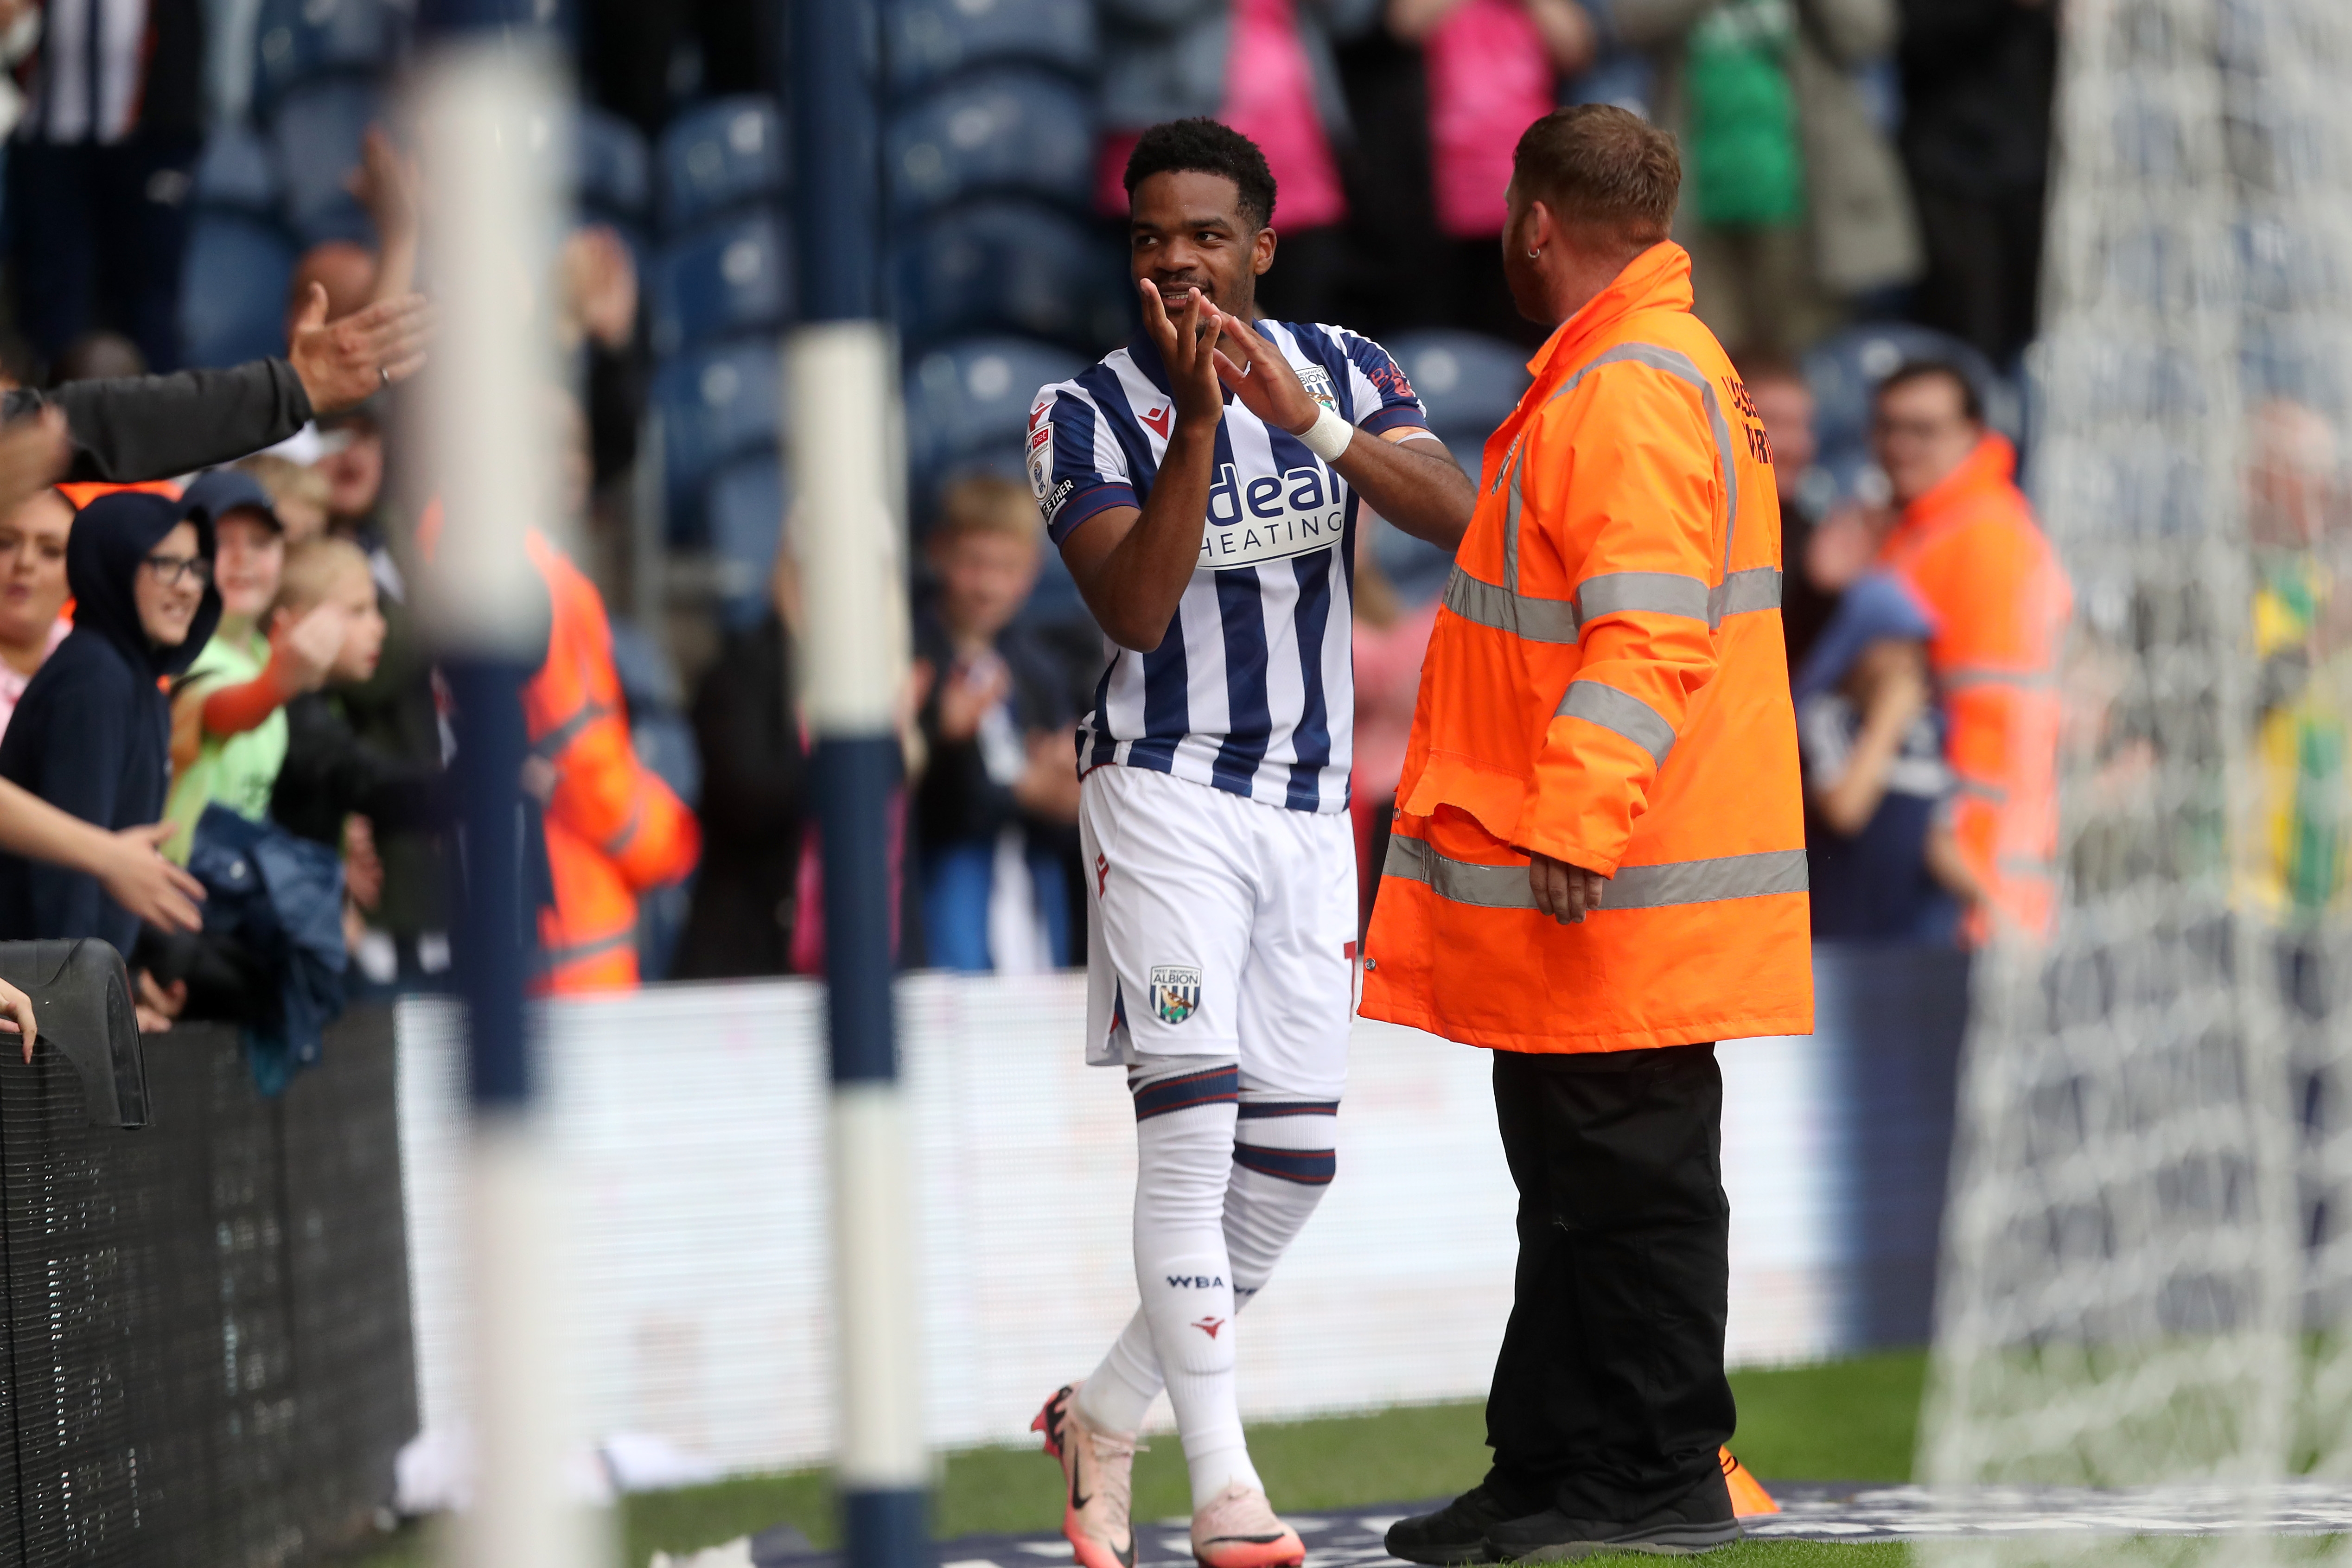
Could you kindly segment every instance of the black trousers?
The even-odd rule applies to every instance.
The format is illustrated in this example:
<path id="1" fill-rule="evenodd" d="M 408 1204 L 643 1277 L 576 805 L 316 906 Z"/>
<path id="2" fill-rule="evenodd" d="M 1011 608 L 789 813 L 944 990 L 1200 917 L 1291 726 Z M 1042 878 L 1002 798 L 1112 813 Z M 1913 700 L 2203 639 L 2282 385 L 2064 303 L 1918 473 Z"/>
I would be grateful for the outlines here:
<path id="1" fill-rule="evenodd" d="M 1675 1500 L 1719 1472 L 1717 1452 L 1734 1430 L 1734 1403 L 1724 1370 L 1728 1205 L 1720 1180 L 1721 1079 L 1711 1043 L 1580 1057 L 1495 1052 L 1494 1086 L 1502 1142 L 1519 1196 L 1515 1299 L 1487 1405 L 1488 1441 L 1496 1455 L 1490 1483 L 1530 1510 L 1555 1506 L 1573 1518 L 1630 1522 Z"/>

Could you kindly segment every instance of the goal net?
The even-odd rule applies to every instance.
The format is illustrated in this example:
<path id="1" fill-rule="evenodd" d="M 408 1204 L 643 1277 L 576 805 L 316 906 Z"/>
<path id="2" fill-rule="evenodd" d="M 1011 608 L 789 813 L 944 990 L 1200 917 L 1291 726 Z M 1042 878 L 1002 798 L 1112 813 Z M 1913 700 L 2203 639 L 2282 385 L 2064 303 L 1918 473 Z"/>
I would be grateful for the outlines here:
<path id="1" fill-rule="evenodd" d="M 1919 1474 L 1994 1512 L 2029 1495 L 2002 1488 L 2134 1488 L 2225 1527 L 2163 1548 L 2168 1561 L 2262 1554 L 2303 1487 L 2352 1479 L 2352 1147 L 2346 742 L 2352 606 L 2344 458 L 2352 407 L 2352 5 L 2346 0 L 2065 0 L 2030 481 L 2042 521 L 2074 584 L 2076 611 L 2063 667 L 2058 916 L 2046 938 L 2002 938 L 1979 963 Z M 2143 1552 L 2130 1537 L 2000 1531 L 1938 1546 L 1937 1556 L 1992 1564 Z"/>

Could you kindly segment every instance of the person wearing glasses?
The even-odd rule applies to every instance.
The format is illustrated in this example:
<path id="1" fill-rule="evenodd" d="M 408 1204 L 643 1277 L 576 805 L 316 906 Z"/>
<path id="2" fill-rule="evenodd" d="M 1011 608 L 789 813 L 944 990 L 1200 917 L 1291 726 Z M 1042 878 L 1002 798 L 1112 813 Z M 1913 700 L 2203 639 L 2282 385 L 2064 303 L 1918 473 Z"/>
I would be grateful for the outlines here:
<path id="1" fill-rule="evenodd" d="M 223 612 L 212 578 L 215 542 L 210 513 L 200 504 L 139 491 L 121 491 L 94 499 L 78 516 L 67 546 L 67 576 L 75 602 L 73 629 L 27 685 L 0 745 L 0 777 L 68 814 L 110 833 L 155 823 L 163 816 L 170 778 L 170 708 L 163 684 L 184 672 L 209 639 Z M 0 852 L 0 941 L 93 936 L 109 942 L 128 958 L 138 934 L 140 916 L 119 904 L 107 886 L 88 871 Z"/>

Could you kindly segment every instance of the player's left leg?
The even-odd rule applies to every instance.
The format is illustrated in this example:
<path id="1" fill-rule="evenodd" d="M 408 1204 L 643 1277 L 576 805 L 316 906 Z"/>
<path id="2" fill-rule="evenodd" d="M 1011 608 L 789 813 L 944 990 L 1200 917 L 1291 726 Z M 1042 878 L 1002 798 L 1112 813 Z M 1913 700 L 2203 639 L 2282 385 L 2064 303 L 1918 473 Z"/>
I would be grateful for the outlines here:
<path id="1" fill-rule="evenodd" d="M 1310 1217 L 1335 1174 L 1337 1100 L 1315 1100 L 1263 1085 L 1244 1074 L 1240 1079 L 1238 1117 L 1222 1215 L 1236 1314 L 1265 1288 L 1283 1255 Z M 1139 1308 L 1097 1370 L 1085 1380 L 1078 1398 L 1090 1423 L 1104 1431 L 1137 1431 L 1164 1384 L 1149 1321 Z"/>
<path id="2" fill-rule="evenodd" d="M 1224 1222 L 1237 1286 L 1259 1290 L 1330 1183 L 1337 1163 L 1331 1137 L 1343 1089 L 1353 1006 L 1358 909 L 1353 835 L 1347 816 L 1260 809 L 1253 820 L 1258 845 L 1257 899 L 1241 986 L 1238 1038 L 1243 1096 L 1225 1197 Z M 1203 1505 L 1196 1477 L 1192 1546 L 1203 1564 L 1304 1557 L 1297 1534 L 1276 1516 L 1263 1490 L 1234 1482 Z"/>

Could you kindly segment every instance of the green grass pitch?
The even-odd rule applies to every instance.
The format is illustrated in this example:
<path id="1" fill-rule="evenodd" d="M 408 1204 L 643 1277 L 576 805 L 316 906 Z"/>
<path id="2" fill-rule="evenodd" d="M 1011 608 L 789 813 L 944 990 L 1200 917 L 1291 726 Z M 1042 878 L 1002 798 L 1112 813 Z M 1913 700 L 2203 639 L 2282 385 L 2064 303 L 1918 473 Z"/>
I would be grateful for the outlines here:
<path id="1" fill-rule="evenodd" d="M 1925 1361 L 1920 1352 L 1901 1351 L 1809 1367 L 1738 1372 L 1731 1376 L 1740 1409 L 1734 1451 L 1761 1479 L 1900 1481 L 1909 1478 Z M 1256 1426 L 1250 1432 L 1252 1455 L 1278 1506 L 1304 1512 L 1445 1495 L 1475 1484 L 1487 1464 L 1479 1405 L 1398 1407 L 1368 1415 Z M 835 1539 L 835 1520 L 825 1476 L 810 1470 L 627 1498 L 619 1513 L 624 1568 L 645 1568 L 653 1552 L 698 1550 L 790 1521 L 822 1545 Z M 934 1498 L 934 1531 L 940 1536 L 1051 1531 L 1061 1521 L 1058 1472 L 1034 1447 L 963 1450 L 945 1457 Z M 1750 1542 L 1708 1555 L 1709 1568 L 1906 1568 L 1908 1549 L 1899 1545 Z M 1178 1442 L 1171 1434 L 1154 1439 L 1136 1465 L 1136 1506 L 1141 1519 L 1175 1518 L 1188 1511 L 1183 1465 Z M 435 1560 L 426 1530 L 411 1527 L 355 1561 L 355 1568 L 427 1568 Z"/>

